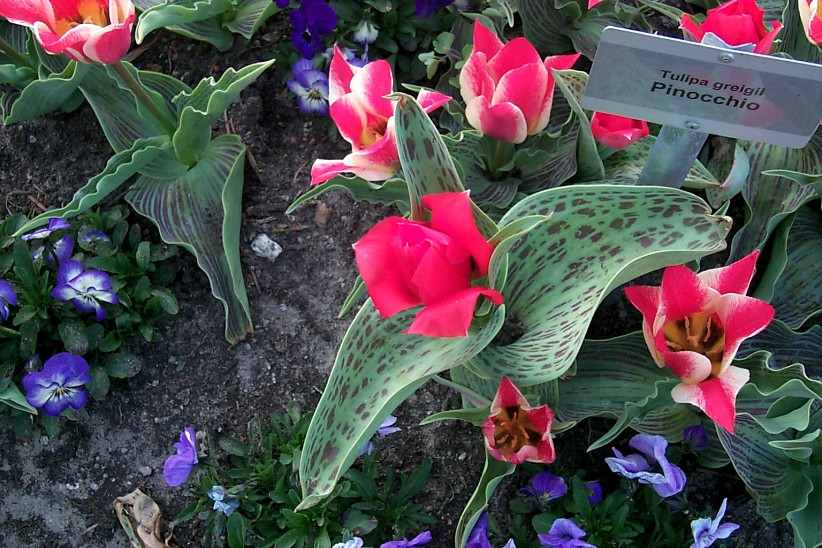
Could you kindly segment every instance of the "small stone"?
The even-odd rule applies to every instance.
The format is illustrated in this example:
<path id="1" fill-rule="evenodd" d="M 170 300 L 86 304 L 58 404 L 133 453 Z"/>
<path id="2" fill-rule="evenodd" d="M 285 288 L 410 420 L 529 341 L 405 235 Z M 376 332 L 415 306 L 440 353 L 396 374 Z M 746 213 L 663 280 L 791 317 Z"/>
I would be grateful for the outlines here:
<path id="1" fill-rule="evenodd" d="M 142 466 L 138 468 L 138 471 L 142 476 L 147 477 L 151 475 L 152 473 L 152 468 L 149 466 Z"/>
<path id="2" fill-rule="evenodd" d="M 467 454 L 466 452 L 462 452 L 458 455 L 457 460 L 462 461 L 463 461 L 467 458 Z"/>
<path id="3" fill-rule="evenodd" d="M 28 136 L 28 141 L 30 144 L 34 144 L 37 143 L 37 139 L 35 135 L 34 136 L 33 134 Z"/>
<path id="4" fill-rule="evenodd" d="M 256 255 L 267 259 L 274 262 L 283 250 L 281 246 L 267 235 L 263 233 L 255 235 L 251 243 L 251 249 Z"/>
<path id="5" fill-rule="evenodd" d="M 315 209 L 314 220 L 317 225 L 321 227 L 325 227 L 333 210 L 323 202 L 318 202 Z"/>

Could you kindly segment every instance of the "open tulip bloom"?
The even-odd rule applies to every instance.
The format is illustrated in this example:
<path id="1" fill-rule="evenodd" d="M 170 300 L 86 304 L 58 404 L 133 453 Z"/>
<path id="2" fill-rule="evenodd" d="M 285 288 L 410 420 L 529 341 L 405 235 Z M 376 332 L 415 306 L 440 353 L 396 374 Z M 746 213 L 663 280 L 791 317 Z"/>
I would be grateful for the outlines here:
<path id="1" fill-rule="evenodd" d="M 769 30 L 764 21 L 765 11 L 757 4 L 756 0 L 732 0 L 718 7 L 709 9 L 706 19 L 700 24 L 696 23 L 689 14 L 683 14 L 681 21 L 681 27 L 684 33 L 696 41 L 701 42 L 707 33 L 712 33 L 730 46 L 737 46 L 752 44 L 754 53 L 765 54 L 770 53 L 775 38 L 782 28 L 782 23 L 778 21 L 771 21 Z"/>
<path id="2" fill-rule="evenodd" d="M 478 298 L 483 295 L 498 305 L 503 303 L 503 295 L 496 290 L 471 285 L 472 279 L 487 276 L 492 248 L 476 227 L 467 192 L 428 194 L 422 198 L 422 205 L 432 214 L 429 222 L 415 221 L 396 216 L 389 217 L 376 224 L 353 246 L 357 267 L 375 306 L 384 319 L 403 311 L 417 306 L 424 305 L 405 333 L 435 337 L 461 337 L 467 335 Z"/>
<path id="3" fill-rule="evenodd" d="M 591 127 L 592 133 L 596 141 L 610 148 L 617 149 L 623 149 L 628 147 L 635 142 L 641 140 L 649 135 L 649 128 L 646 121 L 634 119 L 602 112 L 597 112 L 592 116 L 591 123 Z"/>
<path id="4" fill-rule="evenodd" d="M 460 72 L 459 78 L 461 95 L 466 104 L 466 119 L 471 126 L 491 138 L 514 144 L 523 142 L 528 136 L 540 133 L 548 126 L 555 85 L 552 69 L 570 69 L 579 58 L 579 54 L 561 55 L 548 57 L 543 61 L 532 44 L 524 38 L 517 38 L 505 44 L 489 29 L 476 19 L 473 34 L 473 51 Z"/>
<path id="5" fill-rule="evenodd" d="M 315 185 L 326 181 L 341 173 L 350 173 L 370 181 L 381 181 L 392 177 L 399 167 L 399 157 L 397 148 L 393 112 L 393 103 L 385 97 L 393 93 L 393 76 L 390 64 L 384 60 L 377 60 L 358 67 L 348 62 L 339 47 L 335 46 L 330 66 L 329 79 L 329 93 L 330 115 L 343 138 L 351 144 L 352 152 L 341 160 L 315 160 L 311 172 L 311 184 Z M 437 92 L 421 90 L 418 96 L 418 101 L 427 114 L 434 111 L 449 101 L 451 97 Z"/>
<path id="6" fill-rule="evenodd" d="M 533 408 L 509 378 L 502 377 L 496 395 L 490 407 L 490 413 L 482 425 L 486 448 L 492 457 L 498 460 L 515 464 L 530 462 L 549 464 L 555 460 L 556 456 L 550 432 L 554 413 L 546 404 Z"/>
<path id="7" fill-rule="evenodd" d="M 45 51 L 51 54 L 63 54 L 74 60 L 86 63 L 95 62 L 109 64 L 117 63 L 129 50 L 131 43 L 131 32 L 136 18 L 134 5 L 131 0 L 0 0 L 0 16 L 14 23 L 31 28 L 35 37 Z"/>
<path id="8" fill-rule="evenodd" d="M 708 270 L 697 274 L 683 265 L 665 268 L 661 287 L 643 286 L 632 286 L 625 289 L 626 297 L 643 314 L 643 333 L 654 361 L 661 367 L 666 365 L 682 382 L 671 391 L 675 402 L 693 404 L 701 409 L 714 421 L 730 433 L 734 431 L 736 395 L 749 378 L 749 371 L 731 364 L 742 342 L 763 330 L 771 321 L 774 315 L 774 308 L 766 302 L 745 295 L 754 274 L 758 251 L 726 267 Z"/>

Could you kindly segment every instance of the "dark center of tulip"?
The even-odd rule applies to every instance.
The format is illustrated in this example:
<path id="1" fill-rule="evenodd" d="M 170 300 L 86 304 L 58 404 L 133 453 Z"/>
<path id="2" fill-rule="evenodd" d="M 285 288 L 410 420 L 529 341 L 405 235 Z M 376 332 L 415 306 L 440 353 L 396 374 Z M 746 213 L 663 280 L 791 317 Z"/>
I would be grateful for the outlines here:
<path id="1" fill-rule="evenodd" d="M 526 445 L 538 445 L 542 437 L 540 433 L 530 425 L 526 413 L 518 406 L 502 408 L 494 418 L 495 429 L 494 434 L 495 447 L 506 457 L 513 455 Z"/>
<path id="2" fill-rule="evenodd" d="M 693 351 L 708 357 L 712 365 L 712 375 L 717 376 L 721 370 L 721 364 L 724 351 L 725 337 L 724 330 L 717 315 L 703 312 L 699 312 L 678 320 L 667 322 L 662 329 L 669 349 L 676 351 Z"/>
<path id="3" fill-rule="evenodd" d="M 98 0 L 80 0 L 75 7 L 77 12 L 72 18 L 63 18 L 55 20 L 55 25 L 54 32 L 61 36 L 65 34 L 73 28 L 81 24 L 90 24 L 103 27 L 109 24 L 109 20 L 106 8 L 107 4 L 102 3 Z"/>

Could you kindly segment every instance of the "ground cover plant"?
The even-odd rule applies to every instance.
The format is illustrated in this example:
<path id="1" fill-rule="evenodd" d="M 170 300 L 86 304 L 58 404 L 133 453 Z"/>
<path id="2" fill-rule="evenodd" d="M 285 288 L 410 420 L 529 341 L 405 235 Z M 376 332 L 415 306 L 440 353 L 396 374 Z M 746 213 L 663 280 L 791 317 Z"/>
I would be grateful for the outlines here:
<path id="1" fill-rule="evenodd" d="M 179 438 L 152 493 L 178 509 L 182 498 L 194 497 L 171 530 L 212 545 L 307 546 L 706 546 L 745 538 L 735 513 L 744 488 L 765 522 L 787 521 L 797 547 L 822 545 L 819 513 L 822 400 L 819 323 L 820 132 L 802 149 L 731 139 L 582 108 L 588 72 L 606 25 L 660 32 L 725 50 L 819 63 L 819 15 L 814 2 L 734 0 L 719 5 L 595 2 L 329 1 L 154 4 L 0 1 L 4 131 L 62 122 L 62 111 L 95 115 L 108 163 L 82 177 L 73 198 L 26 221 L 11 216 L 4 226 L 0 303 L 4 324 L 4 412 L 20 432 L 37 423 L 54 437 L 58 416 L 75 422 L 89 395 L 105 395 L 110 377 L 129 377 L 139 361 L 121 346 L 139 336 L 157 353 L 154 321 L 178 310 L 164 266 L 193 261 L 168 250 L 189 251 L 224 312 L 225 348 L 211 351 L 190 378 L 164 367 L 155 385 L 188 394 L 217 356 L 232 356 L 218 378 L 235 368 L 240 387 L 230 397 L 174 407 L 212 419 L 226 413 L 244 441 L 200 432 L 180 416 L 158 436 L 167 454 L 170 427 Z M 372 439 L 407 435 L 402 410 L 411 412 L 425 440 L 413 449 L 433 463 L 382 473 Z M 207 69 L 183 75 L 151 51 L 157 41 L 184 44 L 192 37 L 211 60 Z M 461 514 L 448 522 L 428 519 L 426 477 L 457 484 Z M 738 490 L 699 499 L 682 493 L 702 469 L 733 476 Z M 98 208 L 120 197 L 157 227 L 165 245 L 151 244 L 122 226 L 125 209 Z M 143 492 L 117 498 L 118 515 L 132 542 L 149 545 L 128 520 Z M 274 129 L 268 120 L 293 100 L 312 120 Z M 290 236 L 337 215 L 330 203 L 345 213 L 325 239 Z M 336 146 L 304 147 L 306 127 L 338 132 Z M 291 413 L 249 429 L 294 398 L 315 409 L 304 417 Z M 606 446 L 612 453 L 593 464 L 561 468 L 563 454 L 598 455 Z M 443 458 L 453 443 L 472 444 L 475 458 Z M 322 270 L 326 241 L 339 243 L 331 271 Z M 200 317 L 190 315 L 189 344 L 201 345 Z M 312 314 L 292 323 L 283 314 L 293 303 Z M 106 235 L 91 245 L 83 236 L 86 223 Z M 525 472 L 535 475 L 513 496 L 509 486 Z M 151 542 L 165 542 L 156 509 Z M 248 404 L 264 393 L 266 414 Z M 293 245 L 285 252 L 265 231 Z M 305 386 L 278 381 L 303 375 Z M 144 411 L 163 421 L 162 406 Z M 83 252 L 67 252 L 69 235 Z M 615 477 L 602 480 L 602 462 Z M 242 194 L 247 173 L 254 189 Z M 267 74 L 277 55 L 281 70 Z"/>

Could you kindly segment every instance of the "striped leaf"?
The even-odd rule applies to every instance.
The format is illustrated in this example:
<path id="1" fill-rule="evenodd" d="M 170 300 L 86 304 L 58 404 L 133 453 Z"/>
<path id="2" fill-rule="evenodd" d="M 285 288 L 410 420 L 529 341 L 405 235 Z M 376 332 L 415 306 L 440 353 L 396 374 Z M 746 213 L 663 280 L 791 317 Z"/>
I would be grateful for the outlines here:
<path id="1" fill-rule="evenodd" d="M 483 513 L 487 510 L 494 492 L 501 481 L 515 472 L 517 466 L 492 458 L 486 451 L 484 469 L 474 492 L 465 507 L 457 525 L 455 535 L 455 547 L 460 548 L 465 546 L 474 527 Z"/>
<path id="2" fill-rule="evenodd" d="M 597 181 L 605 178 L 605 173 L 603 163 L 597 149 L 597 145 L 591 130 L 590 120 L 580 104 L 583 93 L 589 77 L 585 72 L 573 70 L 552 70 L 557 87 L 563 95 L 576 117 L 576 121 L 579 125 L 577 141 L 577 180 L 582 181 Z"/>
<path id="3" fill-rule="evenodd" d="M 135 42 L 140 45 L 147 35 L 155 30 L 165 28 L 178 27 L 208 19 L 217 18 L 233 8 L 231 0 L 202 0 L 191 2 L 169 3 L 158 3 L 146 9 L 140 15 L 135 30 Z"/>
<path id="4" fill-rule="evenodd" d="M 220 51 L 227 51 L 233 45 L 233 37 L 230 32 L 224 29 L 218 17 L 214 16 L 206 19 L 191 20 L 186 22 L 181 21 L 177 24 L 173 24 L 167 27 L 167 30 L 180 34 L 189 38 L 210 43 Z M 141 12 L 146 12 L 153 8 L 165 6 L 172 6 L 181 4 L 194 12 L 211 10 L 210 6 L 211 0 L 205 0 L 198 2 L 168 3 L 164 0 L 135 0 L 135 4 Z M 197 4 L 206 4 L 200 8 L 196 7 Z M 218 4 L 223 4 L 225 0 L 218 0 Z"/>
<path id="5" fill-rule="evenodd" d="M 224 22 L 223 26 L 230 31 L 240 35 L 249 40 L 266 21 L 270 17 L 279 11 L 275 3 L 270 0 L 241 0 L 236 8 L 233 19 Z"/>
<path id="6" fill-rule="evenodd" d="M 79 88 L 91 69 L 91 66 L 71 61 L 62 72 L 47 75 L 45 78 L 37 79 L 26 85 L 5 110 L 3 123 L 7 125 L 35 119 L 52 112 L 59 110 L 64 110 L 67 104 L 75 104 Z"/>
<path id="7" fill-rule="evenodd" d="M 519 385 L 528 386 L 560 378 L 572 365 L 597 306 L 610 290 L 645 273 L 673 264 L 684 263 L 723 249 L 731 219 L 713 215 L 702 200 L 685 191 L 656 187 L 638 187 L 597 184 L 562 187 L 537 193 L 517 203 L 500 222 L 500 227 L 522 216 L 554 214 L 550 221 L 532 231 L 512 248 L 509 257 L 508 280 L 503 291 L 510 316 L 523 326 L 524 334 L 510 345 L 492 344 L 471 361 L 471 367 L 487 377 L 496 378 L 506 375 Z"/>
<path id="8" fill-rule="evenodd" d="M 172 180 L 145 175 L 140 176 L 126 195 L 126 199 L 137 212 L 147 217 L 156 224 L 165 243 L 180 245 L 194 254 L 200 267 L 208 277 L 214 296 L 223 303 L 226 316 L 225 334 L 228 341 L 235 343 L 253 330 L 239 255 L 239 241 L 242 210 L 241 206 L 244 171 L 245 147 L 237 135 L 222 135 L 210 143 L 199 162 L 183 174 Z"/>

